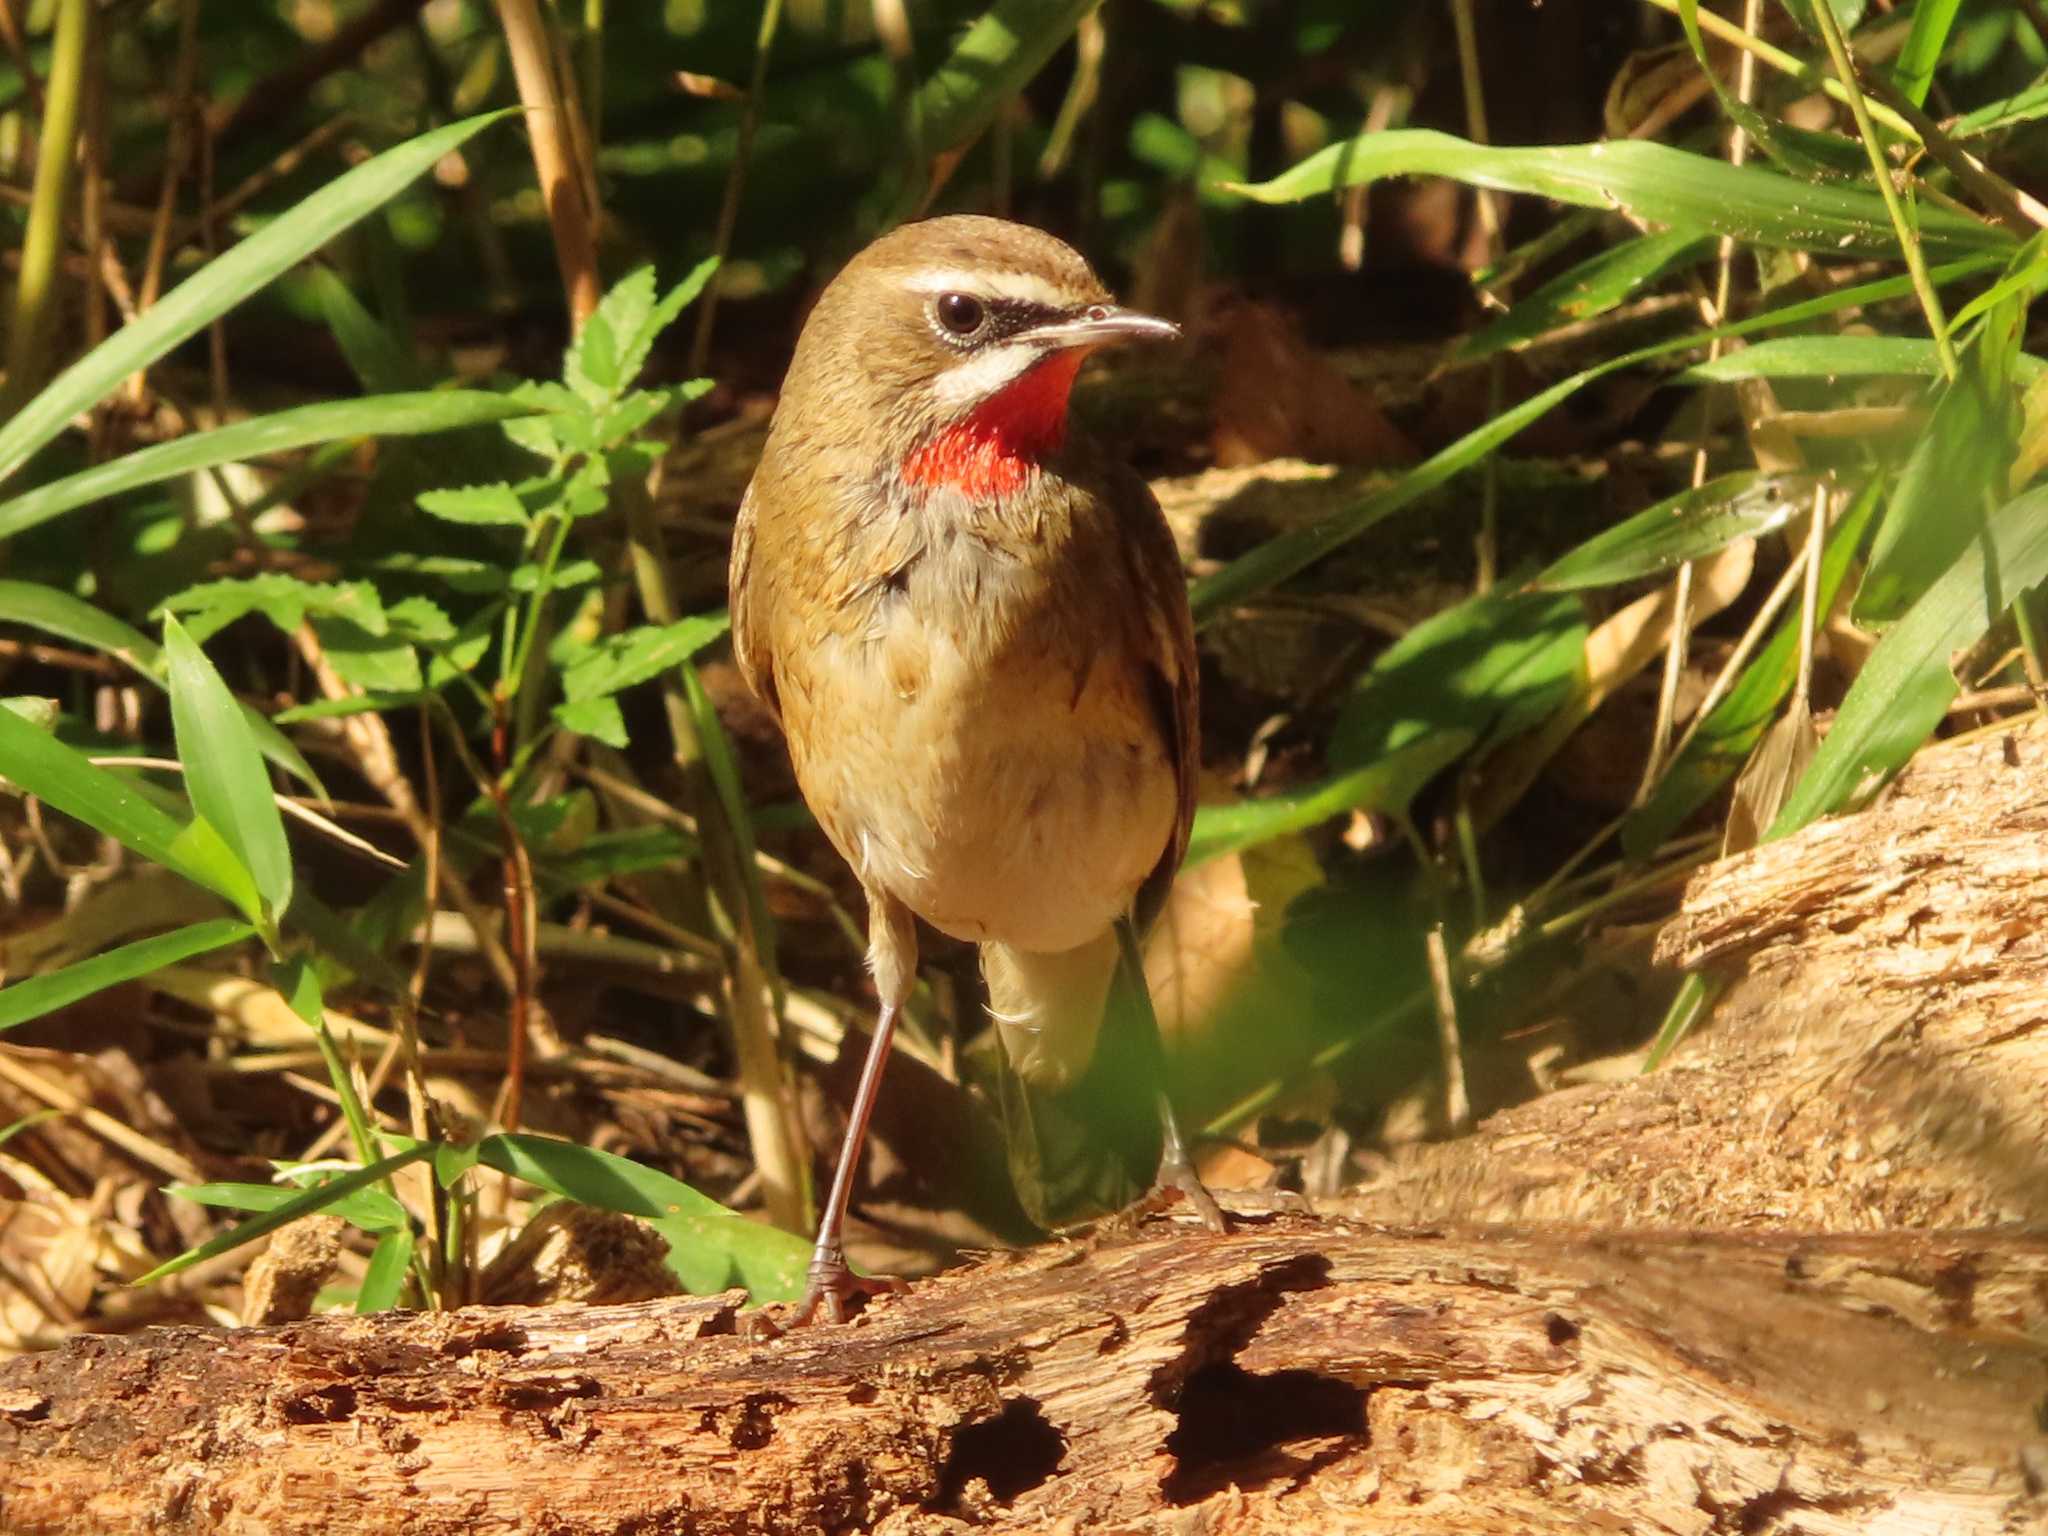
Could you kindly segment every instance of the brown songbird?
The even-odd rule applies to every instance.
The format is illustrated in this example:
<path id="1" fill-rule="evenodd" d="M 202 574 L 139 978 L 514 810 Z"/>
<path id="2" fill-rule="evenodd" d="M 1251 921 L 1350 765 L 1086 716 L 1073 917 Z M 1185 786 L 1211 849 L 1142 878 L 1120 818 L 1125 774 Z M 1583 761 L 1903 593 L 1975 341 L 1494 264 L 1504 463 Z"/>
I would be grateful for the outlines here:
<path id="1" fill-rule="evenodd" d="M 1172 323 L 1120 308 L 1077 252 L 1047 233 L 989 217 L 953 216 L 907 225 L 869 245 L 826 288 L 805 324 L 735 530 L 729 594 L 736 656 L 753 689 L 783 723 L 801 793 L 866 894 L 879 1015 L 817 1239 L 801 1319 L 822 1303 L 835 1321 L 864 1286 L 846 1267 L 840 1237 L 860 1149 L 897 1017 L 916 979 L 916 919 L 979 946 L 992 1014 L 1015 1072 L 1033 1087 L 1057 1089 L 1087 1068 L 1120 963 L 1143 994 L 1136 935 L 1156 912 L 1187 847 L 1197 773 L 1197 659 L 1182 570 L 1169 528 L 1143 479 L 1068 426 L 1068 394 L 1084 358 L 1097 347 L 1178 336 Z M 1192 1171 L 1162 1090 L 1163 1178 L 1181 1187 L 1212 1227 L 1222 1220 Z"/>

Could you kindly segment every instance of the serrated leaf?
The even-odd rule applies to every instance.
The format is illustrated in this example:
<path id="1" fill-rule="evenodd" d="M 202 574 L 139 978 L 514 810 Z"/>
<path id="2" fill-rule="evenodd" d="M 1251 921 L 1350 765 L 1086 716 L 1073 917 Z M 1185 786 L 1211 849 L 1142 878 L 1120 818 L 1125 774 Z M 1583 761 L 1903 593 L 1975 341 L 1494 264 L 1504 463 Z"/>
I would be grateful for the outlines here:
<path id="1" fill-rule="evenodd" d="M 316 619 L 310 621 L 330 665 L 343 681 L 356 688 L 388 694 L 417 693 L 424 685 L 415 648 L 388 635 L 376 636 L 344 620 Z"/>
<path id="2" fill-rule="evenodd" d="M 457 634 L 455 626 L 444 609 L 426 597 L 413 596 L 386 608 L 386 616 L 391 633 L 410 642 L 432 644 L 453 642 Z"/>
<path id="3" fill-rule="evenodd" d="M 602 640 L 574 662 L 562 675 L 564 698 L 573 703 L 613 694 L 658 676 L 704 649 L 729 631 L 729 616 L 723 612 L 682 619 L 670 625 L 637 627 Z"/>
<path id="4" fill-rule="evenodd" d="M 531 517 L 523 500 L 508 483 L 500 483 L 434 490 L 420 493 L 416 501 L 422 511 L 448 522 L 468 526 L 514 527 L 524 530 L 530 525 Z"/>
<path id="5" fill-rule="evenodd" d="M 602 569 L 591 559 L 576 559 L 561 563 L 556 567 L 548 584 L 551 591 L 558 592 L 601 580 L 604 574 Z M 531 593 L 540 585 L 544 568 L 538 563 L 527 562 L 514 568 L 510 581 L 511 590 L 521 593 Z"/>
<path id="6" fill-rule="evenodd" d="M 174 731 L 190 797 L 197 812 L 222 838 L 250 876 L 262 903 L 260 922 L 273 926 L 289 904 L 293 878 L 290 850 L 262 758 L 238 704 L 205 655 L 174 617 L 165 619 L 165 649 Z"/>
<path id="7" fill-rule="evenodd" d="M 283 633 L 291 636 L 308 616 L 345 620 L 372 634 L 385 634 L 387 623 L 377 591 L 367 582 L 313 583 L 283 573 L 271 572 L 248 578 L 201 583 L 167 598 L 158 606 L 161 612 L 186 615 L 185 627 L 195 642 L 202 642 L 229 624 L 251 613 L 260 613 Z"/>
<path id="8" fill-rule="evenodd" d="M 614 697 L 604 696 L 566 703 L 556 706 L 552 712 L 554 718 L 565 729 L 597 740 L 616 749 L 623 750 L 630 744 L 622 714 Z"/>

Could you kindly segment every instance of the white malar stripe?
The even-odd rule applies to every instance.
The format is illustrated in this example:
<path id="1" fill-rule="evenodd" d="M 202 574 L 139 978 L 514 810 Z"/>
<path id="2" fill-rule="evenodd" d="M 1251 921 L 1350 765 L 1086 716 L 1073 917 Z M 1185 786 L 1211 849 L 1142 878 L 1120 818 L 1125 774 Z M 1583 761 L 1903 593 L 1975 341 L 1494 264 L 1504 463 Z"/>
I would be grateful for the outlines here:
<path id="1" fill-rule="evenodd" d="M 984 298 L 1006 298 L 1057 308 L 1067 308 L 1075 302 L 1073 297 L 1042 277 L 1023 271 L 995 269 L 974 270 L 945 268 L 920 270 L 907 276 L 906 285 L 914 291 L 928 293 L 961 292 Z"/>
<path id="2" fill-rule="evenodd" d="M 1044 350 L 1031 342 L 1018 341 L 978 353 L 939 374 L 933 385 L 935 397 L 946 406 L 965 406 L 989 397 L 1013 382 L 1044 357 Z"/>

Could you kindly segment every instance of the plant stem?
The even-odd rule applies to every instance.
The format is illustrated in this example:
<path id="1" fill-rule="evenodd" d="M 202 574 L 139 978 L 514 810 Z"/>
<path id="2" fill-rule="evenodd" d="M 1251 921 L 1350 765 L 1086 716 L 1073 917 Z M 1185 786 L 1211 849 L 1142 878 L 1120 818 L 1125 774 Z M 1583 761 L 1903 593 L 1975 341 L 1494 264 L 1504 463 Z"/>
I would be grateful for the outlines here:
<path id="1" fill-rule="evenodd" d="M 0 419 L 4 419 L 33 395 L 42 381 L 55 306 L 54 292 L 73 165 L 76 154 L 92 9 L 90 0 L 58 0 L 53 49 L 37 152 L 34 190 L 22 248 L 4 395 L 0 395 Z"/>
<path id="2" fill-rule="evenodd" d="M 740 104 L 734 160 L 725 185 L 715 232 L 713 254 L 722 264 L 734 234 L 773 45 L 779 25 L 782 0 L 765 0 L 757 33 L 755 57 L 746 97 Z M 702 375 L 707 365 L 719 295 L 719 283 L 715 280 L 707 286 L 699 302 L 696 329 L 691 348 L 689 372 Z"/>
<path id="3" fill-rule="evenodd" d="M 1934 346 L 1946 377 L 1952 381 L 1958 372 L 1958 362 L 1938 295 L 1930 281 L 1923 252 L 1908 219 L 1892 174 L 1892 169 L 1872 120 L 1872 112 L 1857 83 L 1855 67 L 1832 6 L 1824 1 L 1811 9 L 1847 96 L 1847 101 L 1873 168 L 1876 182 L 1901 243 L 1902 251 L 1915 291 L 1931 329 Z"/>

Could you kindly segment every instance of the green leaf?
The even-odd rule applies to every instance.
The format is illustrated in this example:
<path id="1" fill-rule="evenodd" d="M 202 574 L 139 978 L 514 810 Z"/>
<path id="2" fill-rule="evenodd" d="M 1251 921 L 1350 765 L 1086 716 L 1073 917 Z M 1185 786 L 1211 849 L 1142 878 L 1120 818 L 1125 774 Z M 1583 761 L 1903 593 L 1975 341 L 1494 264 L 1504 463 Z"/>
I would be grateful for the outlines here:
<path id="1" fill-rule="evenodd" d="M 1463 472 L 1581 389 L 1607 375 L 1676 352 L 1702 346 L 1717 337 L 1730 338 L 1805 322 L 1838 310 L 1911 294 L 1911 283 L 1906 278 L 1890 278 L 1841 290 L 1817 299 L 1784 306 L 1727 327 L 1660 342 L 1585 369 L 1492 418 L 1379 491 L 1311 526 L 1293 529 L 1266 541 L 1192 586 L 1189 601 L 1198 628 L 1210 624 L 1233 607 L 1275 587 Z M 1996 258 L 1978 258 L 1945 265 L 1929 275 L 1940 286 L 2001 264 Z"/>
<path id="2" fill-rule="evenodd" d="M 0 621 L 20 623 L 99 650 L 124 662 L 157 687 L 164 687 L 165 670 L 160 647 L 130 625 L 68 593 L 41 584 L 0 580 Z M 247 705 L 240 706 L 265 758 L 323 796 L 326 790 L 296 747 L 270 722 Z"/>
<path id="3" fill-rule="evenodd" d="M 1438 731 L 1391 751 L 1363 767 L 1340 773 L 1316 784 L 1230 805 L 1204 805 L 1197 810 L 1184 869 L 1220 856 L 1237 853 L 1279 837 L 1308 830 L 1334 817 L 1362 809 L 1401 816 L 1423 786 L 1477 742 L 1474 732 L 1452 728 Z"/>
<path id="4" fill-rule="evenodd" d="M 179 843 L 185 829 L 126 778 L 92 764 L 85 755 L 57 740 L 10 710 L 0 710 L 0 777 L 138 853 L 240 904 L 240 893 L 217 882 L 210 870 L 188 861 Z"/>
<path id="5" fill-rule="evenodd" d="M 1677 376 L 1680 381 L 1691 383 L 1724 383 L 1755 379 L 1827 379 L 1878 376 L 1941 377 L 1942 365 L 1932 342 L 1927 339 L 1867 336 L 1798 336 L 1765 340 L 1692 366 Z"/>
<path id="6" fill-rule="evenodd" d="M 1958 692 L 1950 658 L 1979 641 L 1992 623 L 2018 596 L 2048 579 L 2048 487 L 2040 487 L 2011 500 L 1988 520 L 1982 531 L 1874 649 L 1852 685 L 1814 759 L 1769 830 L 1767 840 L 1783 837 L 1821 816 L 1841 808 L 1890 776 L 1927 739 Z"/>
<path id="7" fill-rule="evenodd" d="M 441 1189 L 449 1189 L 479 1161 L 479 1148 L 477 1144 L 457 1145 L 442 1143 L 433 1143 L 434 1175 Z"/>
<path id="8" fill-rule="evenodd" d="M 223 896 L 258 925 L 260 933 L 270 927 L 263 911 L 263 902 L 250 871 L 215 828 L 203 816 L 196 816 L 181 828 L 171 843 L 172 867 Z"/>
<path id="9" fill-rule="evenodd" d="M 301 1217 L 333 1207 L 343 1197 L 384 1180 L 397 1171 L 431 1155 L 431 1144 L 417 1144 L 365 1167 L 361 1167 L 285 1199 L 275 1207 L 161 1264 L 133 1282 L 138 1288 L 261 1238 Z"/>
<path id="10" fill-rule="evenodd" d="M 2009 96 L 1988 103 L 1958 118 L 1950 127 L 1952 136 L 1959 139 L 1981 137 L 2048 116 L 2048 82 L 2040 82 Z"/>
<path id="11" fill-rule="evenodd" d="M 1825 0 L 1838 24 L 1845 38 L 1861 23 L 1867 8 L 1867 0 Z M 1818 38 L 1822 35 L 1814 14 L 1815 0 L 1780 0 L 1784 8 L 1810 36 Z"/>
<path id="12" fill-rule="evenodd" d="M 1873 545 L 1852 612 L 1858 623 L 1879 627 L 1896 619 L 1951 565 L 2007 489 L 2009 470 L 2017 451 L 2020 404 L 2010 369 L 2024 307 L 2012 302 L 2001 306 L 1976 343 L 1962 356 L 1959 374 L 1946 388 L 1901 473 Z"/>
<path id="13" fill-rule="evenodd" d="M 72 420 L 112 392 L 127 377 L 142 370 L 393 197 L 468 139 L 516 109 L 506 109 L 453 123 L 401 144 L 350 170 L 188 278 L 132 324 L 124 326 L 65 371 L 0 429 L 0 481 L 7 479 Z"/>
<path id="14" fill-rule="evenodd" d="M 221 466 L 270 457 L 334 440 L 432 434 L 532 414 L 532 406 L 506 396 L 483 392 L 454 390 L 318 403 L 275 413 L 154 445 L 58 480 L 0 503 L 0 537 L 10 537 L 62 514 L 149 485 Z"/>
<path id="15" fill-rule="evenodd" d="M 978 136 L 1004 104 L 1014 100 L 1100 0 L 996 0 L 960 36 L 953 49 L 918 89 L 913 108 L 927 156 L 965 145 Z"/>
<path id="16" fill-rule="evenodd" d="M 187 615 L 187 627 L 195 640 L 201 642 L 249 613 L 260 613 L 285 635 L 292 635 L 309 616 L 347 620 L 372 634 L 382 635 L 389 629 L 377 591 L 369 582 L 313 583 L 276 571 L 249 578 L 213 581 L 196 585 L 165 599 L 158 607 L 164 612 Z"/>
<path id="17" fill-rule="evenodd" d="M 246 939 L 255 932 L 250 924 L 236 919 L 220 918 L 196 923 L 172 932 L 136 941 L 58 970 L 14 981 L 0 990 L 0 1032 L 42 1016 L 105 989 L 147 975 L 165 967 Z"/>
<path id="18" fill-rule="evenodd" d="M 1541 196 L 1580 207 L 1612 208 L 1673 231 L 1724 234 L 1754 244 L 1833 255 L 1898 258 L 1898 240 L 1880 194 L 1862 187 L 1805 182 L 1756 164 L 1737 165 L 1649 141 L 1631 140 L 1542 148 L 1485 146 L 1426 128 L 1382 131 L 1327 147 L 1273 180 L 1229 189 L 1266 204 L 1294 202 L 1398 175 L 1440 175 L 1472 185 Z M 2010 247 L 2016 242 L 2007 231 L 1929 205 L 1920 210 L 1920 238 L 1928 253 L 1950 256 Z"/>
<path id="19" fill-rule="evenodd" d="M 523 501 L 510 485 L 501 483 L 428 491 L 416 498 L 421 510 L 445 521 L 468 526 L 496 526 L 524 528 L 530 526 L 531 517 Z"/>
<path id="20" fill-rule="evenodd" d="M 623 750 L 629 745 L 629 738 L 621 710 L 615 698 L 603 696 L 568 702 L 556 706 L 552 712 L 553 717 L 563 728 L 580 735 L 590 737 L 616 749 Z"/>
<path id="21" fill-rule="evenodd" d="M 248 871 L 263 902 L 263 922 L 273 926 L 289 905 L 293 878 L 290 850 L 265 766 L 237 702 L 201 650 L 174 617 L 165 620 L 165 646 L 174 730 L 191 800 L 199 815 L 215 829 Z"/>
<path id="22" fill-rule="evenodd" d="M 292 1010 L 303 1022 L 316 1029 L 324 1026 L 324 997 L 318 969 L 305 955 L 295 955 L 276 966 L 273 981 L 279 993 L 285 997 Z"/>
<path id="23" fill-rule="evenodd" d="M 1649 282 L 1705 256 L 1712 248 L 1711 242 L 1689 230 L 1636 236 L 1585 260 L 1518 300 L 1507 312 L 1461 342 L 1454 351 L 1458 362 L 1476 361 L 1522 344 L 1558 328 L 1608 312 Z"/>
<path id="24" fill-rule="evenodd" d="M 359 1316 L 390 1310 L 397 1306 L 402 1295 L 413 1257 L 415 1245 L 414 1235 L 409 1225 L 390 1232 L 380 1239 L 373 1251 L 360 1286 L 355 1310 Z"/>
<path id="25" fill-rule="evenodd" d="M 1893 68 L 1898 87 L 1916 106 L 1924 105 L 1939 61 L 1960 8 L 1961 0 L 1919 0 L 1914 7 L 1911 28 Z"/>
<path id="26" fill-rule="evenodd" d="M 1814 476 L 1774 475 L 1751 469 L 1727 475 L 1661 501 L 1576 547 L 1549 567 L 1530 584 L 1537 590 L 1570 591 L 1612 585 L 1656 575 L 1710 554 L 1740 539 L 1771 533 L 1812 503 Z"/>
<path id="27" fill-rule="evenodd" d="M 164 1193 L 214 1208 L 267 1213 L 299 1198 L 306 1190 L 327 1187 L 340 1175 L 331 1169 L 295 1170 L 287 1174 L 291 1185 L 220 1182 L 192 1186 L 168 1185 Z M 327 1212 L 372 1235 L 405 1228 L 410 1221 L 402 1205 L 383 1188 L 367 1187 L 335 1197 L 326 1208 Z"/>
<path id="28" fill-rule="evenodd" d="M 477 1150 L 484 1164 L 566 1198 L 645 1219 L 669 1242 L 669 1265 L 689 1291 L 705 1295 L 742 1283 L 756 1301 L 796 1299 L 801 1293 L 811 1245 L 804 1239 L 738 1215 L 678 1180 L 620 1157 L 562 1141 L 526 1135 L 499 1134 L 485 1138 Z"/>
<path id="29" fill-rule="evenodd" d="M 1693 734 L 1645 803 L 1629 813 L 1620 831 L 1624 854 L 1636 862 L 1649 858 L 1687 818 L 1741 770 L 1796 682 L 1802 613 L 1796 606 L 1785 618 L 1729 691 Z M 1823 555 L 1816 606 L 1823 615 L 1832 610 L 1882 500 L 1883 480 L 1875 477 L 1866 484 L 1828 536 Z"/>
<path id="30" fill-rule="evenodd" d="M 1576 597 L 1496 591 L 1453 606 L 1418 625 L 1387 649 L 1353 688 L 1333 727 L 1327 759 L 1335 770 L 1365 766 L 1416 741 L 1450 729 L 1482 741 L 1512 735 L 1537 723 L 1571 695 L 1584 659 L 1585 613 Z"/>
<path id="31" fill-rule="evenodd" d="M 601 640 L 563 673 L 562 684 L 565 699 L 575 702 L 611 695 L 658 676 L 691 657 L 729 631 L 729 616 L 723 612 L 681 619 L 673 624 L 640 626 Z"/>
<path id="32" fill-rule="evenodd" d="M 313 619 L 311 623 L 330 665 L 343 681 L 356 688 L 387 695 L 414 695 L 423 689 L 424 684 L 417 654 L 414 647 L 389 635 L 375 635 L 344 619 Z"/>
<path id="33" fill-rule="evenodd" d="M 426 381 L 417 362 L 392 333 L 357 298 L 354 292 L 330 267 L 316 266 L 307 273 L 305 280 L 348 364 L 364 388 L 374 393 L 388 393 L 415 389 Z"/>

